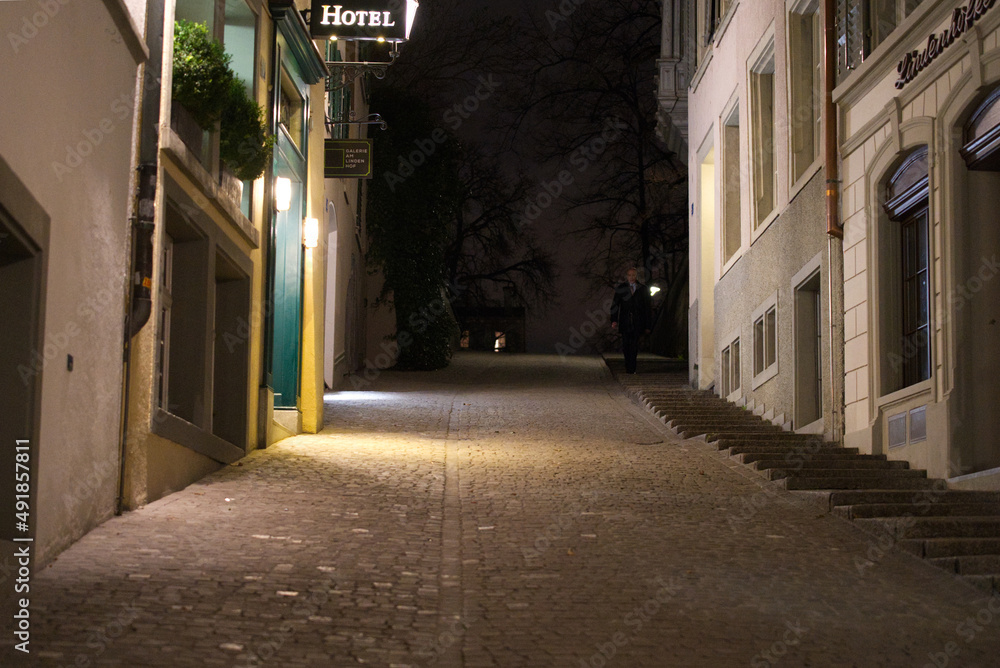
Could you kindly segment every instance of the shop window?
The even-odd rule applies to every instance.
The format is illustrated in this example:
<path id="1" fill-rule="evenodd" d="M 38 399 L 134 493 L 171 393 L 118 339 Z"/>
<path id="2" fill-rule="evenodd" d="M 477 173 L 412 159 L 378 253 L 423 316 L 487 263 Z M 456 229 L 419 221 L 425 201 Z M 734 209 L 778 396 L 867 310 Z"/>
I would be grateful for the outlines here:
<path id="1" fill-rule="evenodd" d="M 928 217 L 928 176 L 927 147 L 923 146 L 909 154 L 887 182 L 885 207 L 889 220 L 881 247 L 880 311 L 882 315 L 883 347 L 883 395 L 907 387 L 930 378 L 930 312 L 929 277 L 930 259 Z"/>
<path id="2" fill-rule="evenodd" d="M 777 374 L 777 295 L 775 294 L 755 311 L 753 317 L 753 358 L 754 388 L 765 382 Z"/>
<path id="3" fill-rule="evenodd" d="M 206 349 L 205 342 L 207 322 L 208 293 L 206 287 L 209 246 L 209 240 L 188 222 L 187 218 L 175 204 L 168 200 L 165 241 L 160 284 L 161 307 L 160 314 L 161 329 L 158 349 L 160 360 L 160 408 L 194 425 L 203 426 L 207 417 L 204 410 Z"/>
<path id="4" fill-rule="evenodd" d="M 823 49 L 818 0 L 803 0 L 794 5 L 788 16 L 789 66 L 791 169 L 792 183 L 798 181 L 819 156 L 821 129 L 821 116 L 820 111 L 823 100 L 822 80 L 822 57 Z"/>
<path id="5" fill-rule="evenodd" d="M 771 41 L 750 71 L 752 147 L 752 166 L 754 202 L 754 225 L 755 229 L 767 219 L 774 209 L 776 200 L 775 156 L 775 117 L 774 113 L 775 93 L 775 76 L 774 45 Z"/>
<path id="6" fill-rule="evenodd" d="M 741 187 L 739 104 L 731 112 L 722 126 L 723 192 L 723 264 L 729 261 L 741 246 Z"/>

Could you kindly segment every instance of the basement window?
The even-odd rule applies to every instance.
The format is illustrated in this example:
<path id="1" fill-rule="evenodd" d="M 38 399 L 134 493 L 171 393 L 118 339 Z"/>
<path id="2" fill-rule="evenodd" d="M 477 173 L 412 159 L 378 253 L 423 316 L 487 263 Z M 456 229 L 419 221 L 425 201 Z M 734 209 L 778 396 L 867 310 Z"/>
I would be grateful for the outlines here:
<path id="1" fill-rule="evenodd" d="M 753 313 L 753 390 L 778 374 L 777 355 L 777 293 L 775 293 Z"/>

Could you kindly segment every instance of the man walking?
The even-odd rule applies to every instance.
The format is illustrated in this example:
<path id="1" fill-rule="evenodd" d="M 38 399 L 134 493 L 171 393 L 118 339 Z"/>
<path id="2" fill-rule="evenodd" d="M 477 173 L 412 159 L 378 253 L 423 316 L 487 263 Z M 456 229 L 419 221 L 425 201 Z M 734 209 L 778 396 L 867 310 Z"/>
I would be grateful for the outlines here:
<path id="1" fill-rule="evenodd" d="M 626 273 L 627 280 L 616 287 L 613 303 L 610 312 L 611 327 L 621 333 L 626 373 L 635 374 L 639 340 L 642 335 L 649 333 L 652 325 L 651 302 L 649 288 L 637 281 L 637 269 L 631 266 Z"/>

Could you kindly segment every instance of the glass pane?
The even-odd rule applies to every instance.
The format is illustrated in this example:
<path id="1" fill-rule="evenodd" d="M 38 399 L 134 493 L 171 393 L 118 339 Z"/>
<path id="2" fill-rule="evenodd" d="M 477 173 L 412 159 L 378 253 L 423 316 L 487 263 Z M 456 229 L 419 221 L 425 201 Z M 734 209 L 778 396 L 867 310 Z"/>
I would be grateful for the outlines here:
<path id="1" fill-rule="evenodd" d="M 917 249 L 915 224 L 911 223 L 906 223 L 901 226 L 901 244 L 903 256 L 902 259 L 902 274 L 904 278 L 908 278 L 914 275 L 917 271 L 916 262 Z"/>
<path id="2" fill-rule="evenodd" d="M 732 390 L 734 391 L 740 389 L 741 385 L 740 345 L 740 340 L 738 339 L 732 343 L 732 359 L 733 375 Z"/>
<path id="3" fill-rule="evenodd" d="M 896 0 L 869 0 L 869 24 L 868 29 L 869 41 L 866 51 L 866 56 L 872 52 L 896 27 Z"/>
<path id="4" fill-rule="evenodd" d="M 915 331 L 919 324 L 917 321 L 918 304 L 917 285 L 915 279 L 909 279 L 903 282 L 903 323 L 902 321 L 903 334 L 910 334 Z"/>
<path id="5" fill-rule="evenodd" d="M 730 350 L 727 346 L 722 352 L 721 357 L 721 382 L 722 380 L 721 396 L 726 397 L 730 392 L 729 386 L 730 370 Z"/>
<path id="6" fill-rule="evenodd" d="M 770 367 L 776 360 L 776 310 L 773 308 L 766 313 L 766 324 L 765 328 L 766 338 L 766 366 Z"/>
<path id="7" fill-rule="evenodd" d="M 923 326 L 929 323 L 928 272 L 925 270 L 919 274 L 915 280 L 916 290 L 916 317 L 918 326 Z"/>
<path id="8" fill-rule="evenodd" d="M 764 321 L 762 317 L 754 323 L 754 374 L 756 375 L 762 372 L 765 367 L 764 358 Z"/>
<path id="9" fill-rule="evenodd" d="M 930 359 L 929 330 L 927 327 L 923 327 L 918 333 L 917 338 L 920 353 L 918 361 L 919 365 L 918 371 L 919 375 L 915 382 L 918 382 L 930 378 Z"/>
<path id="10" fill-rule="evenodd" d="M 915 256 L 916 262 L 916 270 L 927 270 L 928 266 L 928 226 L 927 215 L 926 210 L 917 217 L 915 224 L 916 229 L 917 245 Z"/>

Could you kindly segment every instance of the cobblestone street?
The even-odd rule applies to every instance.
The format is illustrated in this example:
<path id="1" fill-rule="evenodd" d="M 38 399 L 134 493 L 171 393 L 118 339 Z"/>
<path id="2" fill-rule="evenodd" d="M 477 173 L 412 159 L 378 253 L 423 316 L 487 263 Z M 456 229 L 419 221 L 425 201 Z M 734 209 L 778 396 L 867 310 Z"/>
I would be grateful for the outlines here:
<path id="1" fill-rule="evenodd" d="M 362 391 L 328 394 L 324 432 L 287 439 L 154 504 L 103 523 L 34 577 L 30 661 L 4 643 L 2 666 L 435 666 L 675 667 L 780 666 L 997 666 L 1000 653 L 1000 603 L 932 566 L 877 541 L 840 519 L 722 458 L 699 440 L 683 441 L 627 397 L 600 359 L 464 354 L 449 369 L 431 373 L 384 373 Z"/>

